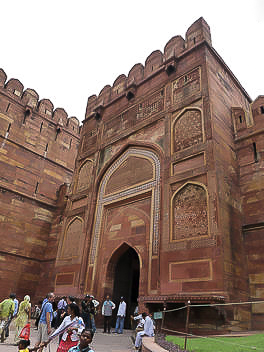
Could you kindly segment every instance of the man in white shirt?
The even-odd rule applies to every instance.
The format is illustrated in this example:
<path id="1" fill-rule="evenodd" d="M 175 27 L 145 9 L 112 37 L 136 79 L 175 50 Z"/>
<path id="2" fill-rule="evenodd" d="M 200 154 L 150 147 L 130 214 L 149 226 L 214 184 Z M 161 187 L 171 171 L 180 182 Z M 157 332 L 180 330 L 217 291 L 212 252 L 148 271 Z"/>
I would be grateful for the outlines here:
<path id="1" fill-rule="evenodd" d="M 117 333 L 122 334 L 123 332 L 125 316 L 126 316 L 126 304 L 124 300 L 124 297 L 121 297 L 120 300 L 119 308 L 118 308 L 116 324 L 115 329 L 115 333 Z"/>
<path id="2" fill-rule="evenodd" d="M 137 350 L 140 349 L 142 342 L 142 337 L 145 336 L 154 336 L 154 326 L 153 321 L 150 315 L 147 315 L 145 319 L 144 328 L 144 330 L 140 332 L 138 332 L 136 338 L 135 343 L 135 347 Z"/>
<path id="3" fill-rule="evenodd" d="M 137 332 L 145 330 L 144 329 L 145 320 L 146 316 L 146 313 L 141 313 L 143 314 L 140 314 L 136 316 L 135 317 L 131 316 L 133 319 L 133 320 L 137 321 L 136 332 L 137 334 Z"/>

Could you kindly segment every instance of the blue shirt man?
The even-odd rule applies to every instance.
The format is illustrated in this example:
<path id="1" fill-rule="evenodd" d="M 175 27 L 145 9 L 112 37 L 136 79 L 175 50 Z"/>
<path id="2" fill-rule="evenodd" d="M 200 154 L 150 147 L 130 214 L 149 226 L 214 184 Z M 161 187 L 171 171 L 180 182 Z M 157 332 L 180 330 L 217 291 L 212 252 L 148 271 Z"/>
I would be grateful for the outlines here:
<path id="1" fill-rule="evenodd" d="M 45 298 L 42 304 L 42 312 L 40 318 L 39 323 L 47 324 L 47 313 L 49 313 L 50 317 L 50 324 L 52 320 L 53 307 L 51 302 L 46 298 Z"/>
<path id="2" fill-rule="evenodd" d="M 42 310 L 39 322 L 38 328 L 38 332 L 37 341 L 35 345 L 35 347 L 39 347 L 41 342 L 47 342 L 49 339 L 49 335 L 51 332 L 51 325 L 53 309 L 52 303 L 54 302 L 55 296 L 53 293 L 48 293 L 47 298 L 43 300 L 42 306 Z"/>

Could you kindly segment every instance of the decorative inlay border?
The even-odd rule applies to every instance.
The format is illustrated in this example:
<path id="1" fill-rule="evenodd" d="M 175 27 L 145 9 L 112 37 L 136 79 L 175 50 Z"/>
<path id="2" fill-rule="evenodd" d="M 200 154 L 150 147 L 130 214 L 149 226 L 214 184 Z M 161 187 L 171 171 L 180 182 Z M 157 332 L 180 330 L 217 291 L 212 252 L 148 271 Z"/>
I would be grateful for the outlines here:
<path id="1" fill-rule="evenodd" d="M 120 199 L 131 197 L 137 194 L 144 193 L 149 190 L 152 190 L 153 194 L 153 217 L 152 253 L 154 254 L 158 254 L 159 242 L 159 231 L 160 197 L 160 161 L 155 153 L 147 150 L 135 148 L 130 148 L 108 169 L 102 180 L 99 190 L 99 194 L 97 202 L 96 218 L 94 228 L 92 243 L 90 253 L 90 264 L 93 265 L 95 261 L 100 234 L 103 209 L 104 205 L 111 203 Z M 105 196 L 105 190 L 107 183 L 115 170 L 130 156 L 138 156 L 149 159 L 152 162 L 154 171 L 154 180 L 151 180 L 143 184 L 135 186 L 115 194 L 107 196 Z"/>

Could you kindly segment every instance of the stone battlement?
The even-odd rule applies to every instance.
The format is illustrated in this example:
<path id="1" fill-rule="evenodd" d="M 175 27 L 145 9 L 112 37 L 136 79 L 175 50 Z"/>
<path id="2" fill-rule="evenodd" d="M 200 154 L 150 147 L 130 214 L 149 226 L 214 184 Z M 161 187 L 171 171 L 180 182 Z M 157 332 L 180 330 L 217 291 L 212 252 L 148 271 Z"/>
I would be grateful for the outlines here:
<path id="1" fill-rule="evenodd" d="M 126 96 L 128 101 L 134 98 L 136 94 L 137 87 L 146 81 L 150 79 L 160 71 L 165 70 L 169 75 L 174 72 L 178 58 L 194 47 L 205 41 L 211 46 L 211 38 L 210 29 L 205 20 L 201 17 L 190 26 L 186 33 L 185 40 L 180 36 L 175 36 L 170 39 L 165 46 L 163 54 L 160 50 L 153 51 L 147 58 L 144 66 L 140 63 L 134 65 L 127 76 L 123 74 L 117 77 L 113 84 L 113 86 L 107 85 L 103 88 L 98 96 L 93 95 L 88 98 L 86 113 L 86 118 L 94 116 L 103 108 L 120 98 Z"/>
<path id="2" fill-rule="evenodd" d="M 53 124 L 57 124 L 64 128 L 64 129 L 77 137 L 80 135 L 80 123 L 76 117 L 68 117 L 67 113 L 64 109 L 60 108 L 54 109 L 54 105 L 49 99 L 45 99 L 39 100 L 39 94 L 34 90 L 28 88 L 24 90 L 23 84 L 17 79 L 12 78 L 7 81 L 7 76 L 4 70 L 0 68 L 0 92 L 15 101 L 16 104 L 19 104 L 24 107 L 26 115 L 30 116 L 33 112 L 39 115 Z"/>

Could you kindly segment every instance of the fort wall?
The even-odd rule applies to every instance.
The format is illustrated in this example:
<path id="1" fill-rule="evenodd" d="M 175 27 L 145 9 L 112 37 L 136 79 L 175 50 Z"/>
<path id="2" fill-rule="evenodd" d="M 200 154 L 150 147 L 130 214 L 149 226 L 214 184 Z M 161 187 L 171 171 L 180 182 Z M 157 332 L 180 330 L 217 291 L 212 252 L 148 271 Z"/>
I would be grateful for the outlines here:
<path id="1" fill-rule="evenodd" d="M 67 113 L 61 108 L 54 109 L 52 102 L 46 99 L 40 100 L 37 93 L 31 89 L 24 90 L 22 83 L 16 79 L 8 79 L 5 73 L 1 68 L 0 73 L 0 167 L 1 171 L 0 186 L 0 211 L 1 215 L 0 228 L 1 258 L 0 265 L 1 279 L 4 283 L 0 289 L 0 296 L 4 297 L 10 293 L 6 290 L 16 292 L 20 298 L 26 293 L 34 296 L 40 280 L 40 273 L 47 264 L 46 259 L 51 260 L 50 256 L 46 257 L 46 253 L 49 249 L 50 230 L 58 207 L 58 198 L 62 184 L 70 184 L 74 167 L 80 135 L 79 121 L 74 117 L 68 118 Z M 53 266 L 56 256 L 56 242 L 52 256 Z"/>
<path id="2" fill-rule="evenodd" d="M 262 255 L 263 249 L 263 232 L 264 234 L 263 220 L 264 220 L 262 211 L 264 202 L 263 193 L 263 155 L 264 147 L 263 143 L 264 123 L 264 100 L 263 96 L 259 96 L 255 101 L 251 103 L 249 108 L 247 109 L 240 105 L 235 106 L 232 110 L 232 116 L 234 127 L 234 134 L 235 148 L 237 155 L 239 165 L 240 185 L 241 203 L 243 214 L 242 223 L 243 239 L 245 247 L 245 252 L 248 265 L 248 272 L 249 294 L 251 300 L 263 300 L 264 295 L 263 286 L 264 282 L 263 261 Z M 264 310 L 262 304 L 257 304 L 252 306 L 252 329 L 263 329 L 263 318 Z"/>

